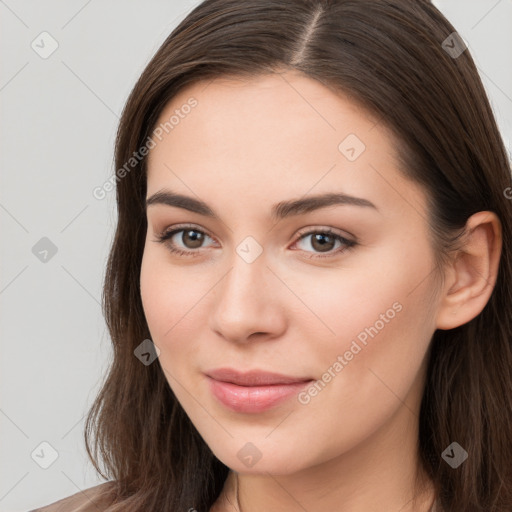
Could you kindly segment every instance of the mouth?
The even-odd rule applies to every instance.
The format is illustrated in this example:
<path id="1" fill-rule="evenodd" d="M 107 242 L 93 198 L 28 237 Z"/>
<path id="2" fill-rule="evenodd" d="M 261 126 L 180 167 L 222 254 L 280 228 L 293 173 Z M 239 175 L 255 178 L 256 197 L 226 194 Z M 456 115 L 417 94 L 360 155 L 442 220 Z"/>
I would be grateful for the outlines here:
<path id="1" fill-rule="evenodd" d="M 293 377 L 278 373 L 262 371 L 263 370 L 252 370 L 245 372 L 240 372 L 231 368 L 221 368 L 206 372 L 206 375 L 218 381 L 220 381 L 248 387 L 257 386 L 280 385 L 294 384 L 314 380 L 310 377 Z"/>
<path id="2" fill-rule="evenodd" d="M 254 370 L 242 373 L 230 368 L 223 368 L 206 372 L 210 390 L 214 397 L 227 408 L 242 413 L 254 413 L 261 412 L 274 407 L 291 398 L 302 390 L 305 386 L 315 380 L 309 377 L 294 377 L 276 373 Z"/>

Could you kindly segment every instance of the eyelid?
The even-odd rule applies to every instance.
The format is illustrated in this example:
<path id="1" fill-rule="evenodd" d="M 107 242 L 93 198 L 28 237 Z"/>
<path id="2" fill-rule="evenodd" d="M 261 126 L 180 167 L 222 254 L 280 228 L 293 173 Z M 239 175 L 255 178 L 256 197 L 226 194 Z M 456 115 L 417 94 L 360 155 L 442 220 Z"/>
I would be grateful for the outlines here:
<path id="1" fill-rule="evenodd" d="M 329 233 L 336 235 L 350 242 L 357 242 L 356 237 L 350 233 L 341 231 L 339 229 L 327 226 L 317 225 L 313 225 L 300 229 L 297 233 L 298 237 L 308 234 L 312 234 L 312 232 L 316 232 Z"/>
<path id="2" fill-rule="evenodd" d="M 313 232 L 319 232 L 332 233 L 350 241 L 358 242 L 357 241 L 356 237 L 350 233 L 346 232 L 344 233 L 335 228 L 319 225 L 313 225 L 302 228 L 297 231 L 297 238 L 299 238 L 303 235 L 310 234 Z M 166 236 L 166 235 L 176 231 L 190 229 L 196 230 L 205 234 L 215 240 L 214 236 L 210 234 L 208 230 L 196 224 L 190 223 L 182 223 L 173 225 L 164 229 L 157 234 L 160 236 Z"/>
<path id="3" fill-rule="evenodd" d="M 297 233 L 292 246 L 294 246 L 306 237 L 318 233 L 328 234 L 333 235 L 344 243 L 345 247 L 341 249 L 334 250 L 325 254 L 306 251 L 303 252 L 311 255 L 308 259 L 334 258 L 334 257 L 344 253 L 359 244 L 358 239 L 351 234 L 348 237 L 338 229 L 330 227 L 318 225 L 303 227 Z M 177 233 L 188 229 L 197 231 L 216 241 L 216 240 L 207 230 L 196 224 L 192 223 L 181 223 L 172 225 L 157 233 L 157 239 L 155 242 L 165 243 Z M 179 248 L 174 247 L 169 249 L 175 253 L 192 257 L 199 255 L 201 248 L 196 250 L 188 249 L 183 250 Z"/>
<path id="4" fill-rule="evenodd" d="M 157 233 L 158 238 L 166 237 L 172 233 L 175 234 L 175 232 L 190 230 L 194 230 L 203 233 L 215 241 L 215 237 L 210 234 L 207 230 L 200 226 L 192 223 L 182 223 L 180 224 L 175 224 L 169 227 L 164 228 L 163 230 Z"/>

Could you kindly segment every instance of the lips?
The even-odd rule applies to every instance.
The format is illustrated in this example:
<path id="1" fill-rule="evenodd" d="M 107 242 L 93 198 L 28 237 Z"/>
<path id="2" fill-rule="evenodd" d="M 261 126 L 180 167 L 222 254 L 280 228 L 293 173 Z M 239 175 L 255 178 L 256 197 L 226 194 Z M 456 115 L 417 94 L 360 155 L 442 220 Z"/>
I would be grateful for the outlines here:
<path id="1" fill-rule="evenodd" d="M 230 368 L 221 368 L 205 372 L 208 376 L 218 381 L 232 383 L 241 386 L 263 386 L 285 384 L 291 384 L 310 381 L 312 377 L 294 377 L 272 372 L 267 372 L 260 370 L 251 370 L 243 373 Z"/>
<path id="2" fill-rule="evenodd" d="M 253 370 L 242 373 L 230 368 L 224 368 L 210 371 L 206 375 L 211 393 L 219 402 L 229 409 L 238 413 L 259 413 L 275 407 L 296 395 L 314 379 L 299 377 L 294 377 L 276 373 Z"/>

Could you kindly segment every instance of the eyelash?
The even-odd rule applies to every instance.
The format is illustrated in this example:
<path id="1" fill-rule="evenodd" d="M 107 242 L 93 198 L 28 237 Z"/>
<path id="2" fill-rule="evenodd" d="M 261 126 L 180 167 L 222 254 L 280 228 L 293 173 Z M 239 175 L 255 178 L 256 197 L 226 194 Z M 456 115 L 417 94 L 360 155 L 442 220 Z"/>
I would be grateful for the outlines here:
<path id="1" fill-rule="evenodd" d="M 333 257 L 341 253 L 345 252 L 358 245 L 358 242 L 346 239 L 330 228 L 325 229 L 320 229 L 300 232 L 299 235 L 294 244 L 310 235 L 319 234 L 329 235 L 340 241 L 344 246 L 326 254 L 327 255 L 318 255 L 319 253 L 313 253 L 314 255 L 307 258 L 320 259 Z M 203 234 L 213 239 L 209 234 L 191 225 L 180 225 L 169 231 L 167 230 L 157 235 L 157 239 L 155 242 L 166 244 L 171 253 L 181 256 L 190 257 L 196 257 L 199 251 L 195 250 L 190 250 L 186 251 L 175 247 L 169 241 L 175 234 L 183 231 L 190 230 Z"/>

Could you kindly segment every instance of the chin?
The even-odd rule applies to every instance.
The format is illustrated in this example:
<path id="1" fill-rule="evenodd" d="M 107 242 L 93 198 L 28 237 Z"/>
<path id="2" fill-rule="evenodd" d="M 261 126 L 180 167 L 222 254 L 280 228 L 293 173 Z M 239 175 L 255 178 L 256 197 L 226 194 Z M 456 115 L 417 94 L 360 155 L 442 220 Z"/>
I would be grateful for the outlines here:
<path id="1" fill-rule="evenodd" d="M 252 442 L 245 439 L 233 439 L 223 446 L 209 445 L 215 456 L 224 464 L 237 473 L 248 474 L 259 474 L 286 475 L 295 473 L 315 464 L 311 452 L 297 451 L 297 442 L 289 437 L 289 445 L 284 445 L 281 441 L 278 447 L 264 438 L 265 434 L 261 436 L 261 441 L 256 440 Z"/>

